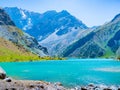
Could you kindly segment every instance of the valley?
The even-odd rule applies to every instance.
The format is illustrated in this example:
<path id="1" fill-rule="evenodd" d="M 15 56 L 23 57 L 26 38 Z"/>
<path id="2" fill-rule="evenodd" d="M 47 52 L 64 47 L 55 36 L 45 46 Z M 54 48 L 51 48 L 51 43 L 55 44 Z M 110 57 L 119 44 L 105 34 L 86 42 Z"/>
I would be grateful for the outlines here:
<path id="1" fill-rule="evenodd" d="M 27 33 L 36 38 L 36 39 L 41 45 L 46 47 L 48 51 L 50 56 L 70 57 L 83 58 L 98 58 L 96 57 L 103 58 L 115 58 L 120 56 L 119 50 L 120 46 L 120 33 L 119 35 L 120 29 L 120 16 L 119 14 L 115 16 L 112 20 L 107 23 L 100 26 L 95 27 L 95 26 L 91 28 L 92 27 L 87 27 L 83 22 L 79 20 L 74 16 L 65 10 L 61 11 L 62 12 L 57 12 L 54 10 L 48 11 L 44 13 L 39 13 L 33 12 L 15 7 L 10 7 L 12 8 L 6 7 L 5 10 L 10 16 L 11 18 L 20 29 L 22 29 L 22 31 Z"/>

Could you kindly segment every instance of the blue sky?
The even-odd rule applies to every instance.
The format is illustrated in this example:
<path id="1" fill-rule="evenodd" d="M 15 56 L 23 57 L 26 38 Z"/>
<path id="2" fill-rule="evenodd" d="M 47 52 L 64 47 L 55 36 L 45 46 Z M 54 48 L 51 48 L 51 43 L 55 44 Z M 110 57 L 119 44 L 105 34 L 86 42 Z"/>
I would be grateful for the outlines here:
<path id="1" fill-rule="evenodd" d="M 103 24 L 106 22 L 110 21 L 116 14 L 120 13 L 120 0 L 0 0 L 0 6 L 3 7 L 13 7 L 17 6 L 17 7 L 33 11 L 42 13 L 48 10 L 55 10 L 57 11 L 66 10 L 79 19 L 83 21 L 83 23 L 84 23 L 88 26 L 102 25 Z"/>

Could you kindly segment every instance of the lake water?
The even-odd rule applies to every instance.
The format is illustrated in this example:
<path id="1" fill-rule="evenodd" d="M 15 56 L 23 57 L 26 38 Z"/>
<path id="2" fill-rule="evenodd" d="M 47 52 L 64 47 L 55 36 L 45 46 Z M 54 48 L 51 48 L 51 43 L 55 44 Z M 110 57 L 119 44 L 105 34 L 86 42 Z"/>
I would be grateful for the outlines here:
<path id="1" fill-rule="evenodd" d="M 49 61 L 31 62 L 22 62 L 4 63 L 0 63 L 0 67 L 1 65 L 5 70 L 9 76 L 10 76 L 17 79 L 37 80 L 42 80 L 52 82 L 60 82 L 65 86 L 70 87 L 80 85 L 86 85 L 90 83 L 100 84 L 113 85 L 120 85 L 120 62 L 115 60 L 109 59 L 73 59 L 69 59 L 71 60 L 59 61 Z"/>

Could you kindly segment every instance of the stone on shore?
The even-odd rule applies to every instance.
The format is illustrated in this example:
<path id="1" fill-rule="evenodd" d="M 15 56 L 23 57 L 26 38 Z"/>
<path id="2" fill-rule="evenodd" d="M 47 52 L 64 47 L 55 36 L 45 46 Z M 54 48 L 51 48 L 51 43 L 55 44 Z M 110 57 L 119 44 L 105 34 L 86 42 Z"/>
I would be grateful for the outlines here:
<path id="1" fill-rule="evenodd" d="M 6 72 L 4 71 L 2 67 L 0 67 L 0 79 L 5 79 L 6 77 Z"/>
<path id="2" fill-rule="evenodd" d="M 4 81 L 9 82 L 13 81 L 12 80 L 12 79 L 8 77 L 4 79 Z"/>
<path id="3" fill-rule="evenodd" d="M 37 81 L 25 80 L 15 80 L 13 78 L 11 82 L 7 82 L 4 80 L 0 80 L 0 90 L 66 90 L 63 86 L 59 86 L 54 84 L 55 83 L 51 84 L 53 83 L 50 84 L 46 82 L 41 81 Z"/>

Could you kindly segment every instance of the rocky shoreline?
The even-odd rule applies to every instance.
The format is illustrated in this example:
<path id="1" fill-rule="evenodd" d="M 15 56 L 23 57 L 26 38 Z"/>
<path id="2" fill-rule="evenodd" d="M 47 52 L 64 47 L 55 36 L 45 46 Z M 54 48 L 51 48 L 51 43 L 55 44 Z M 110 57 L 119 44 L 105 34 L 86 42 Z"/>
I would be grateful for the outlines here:
<path id="1" fill-rule="evenodd" d="M 90 84 L 86 86 L 79 86 L 72 88 L 67 88 L 63 87 L 61 83 L 51 83 L 42 81 L 38 81 L 24 80 L 14 80 L 8 81 L 4 80 L 0 80 L 0 90 L 120 90 L 120 86 L 111 86 L 101 85 L 95 86 L 97 85 Z"/>
<path id="2" fill-rule="evenodd" d="M 92 83 L 86 86 L 79 86 L 72 88 L 67 88 L 63 86 L 62 85 L 61 83 L 57 82 L 58 83 L 53 83 L 41 81 L 25 80 L 15 80 L 9 77 L 7 77 L 6 73 L 0 66 L 0 90 L 120 90 L 120 85 L 116 86 L 114 85 L 110 86 L 102 85 L 98 85 L 92 84 Z"/>
<path id="3" fill-rule="evenodd" d="M 60 85 L 62 84 L 57 83 L 53 84 L 46 82 L 42 81 L 38 81 L 24 80 L 13 80 L 13 79 L 9 81 L 4 80 L 0 80 L 0 90 L 67 90 L 62 86 Z"/>
<path id="4" fill-rule="evenodd" d="M 84 86 L 79 86 L 72 89 L 69 90 L 120 90 L 120 86 L 113 85 L 109 86 L 100 84 L 101 85 L 88 84 L 90 85 Z"/>

